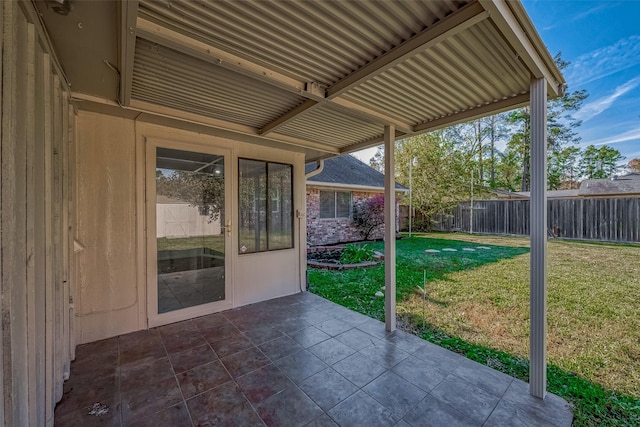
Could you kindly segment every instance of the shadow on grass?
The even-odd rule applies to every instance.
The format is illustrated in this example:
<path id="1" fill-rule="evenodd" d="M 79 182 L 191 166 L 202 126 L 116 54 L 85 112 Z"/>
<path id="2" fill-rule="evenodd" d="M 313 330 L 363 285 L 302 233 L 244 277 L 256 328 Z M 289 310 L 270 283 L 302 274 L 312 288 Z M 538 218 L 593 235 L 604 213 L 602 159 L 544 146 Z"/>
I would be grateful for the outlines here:
<path id="1" fill-rule="evenodd" d="M 422 286 L 425 273 L 427 282 L 446 281 L 449 274 L 480 267 L 484 265 L 528 253 L 530 248 L 509 246 L 485 245 L 455 240 L 414 237 L 414 238 L 398 240 L 396 248 L 396 288 L 398 301 L 406 300 L 417 291 L 417 286 Z M 308 274 L 311 291 L 333 301 L 376 318 L 382 318 L 384 314 L 384 298 L 372 298 L 378 291 L 382 291 L 385 283 L 384 264 L 373 268 L 342 271 L 333 271 L 309 269 Z M 384 251 L 384 242 L 367 243 L 376 251 Z M 441 252 L 426 254 L 426 249 L 435 249 Z M 447 306 L 445 301 L 432 301 L 441 306 Z M 444 252 L 444 248 L 456 249 L 456 252 Z M 464 247 L 475 251 L 463 251 Z"/>
<path id="2" fill-rule="evenodd" d="M 547 367 L 547 387 L 548 391 L 564 398 L 573 405 L 574 419 L 573 426 L 640 426 L 640 400 L 628 395 L 617 393 L 550 363 Z M 448 335 L 430 323 L 422 324 L 420 319 L 416 322 L 406 316 L 398 319 L 402 328 L 428 341 L 528 383 L 529 373 L 529 360 L 501 351 L 470 343 L 458 337 Z"/>

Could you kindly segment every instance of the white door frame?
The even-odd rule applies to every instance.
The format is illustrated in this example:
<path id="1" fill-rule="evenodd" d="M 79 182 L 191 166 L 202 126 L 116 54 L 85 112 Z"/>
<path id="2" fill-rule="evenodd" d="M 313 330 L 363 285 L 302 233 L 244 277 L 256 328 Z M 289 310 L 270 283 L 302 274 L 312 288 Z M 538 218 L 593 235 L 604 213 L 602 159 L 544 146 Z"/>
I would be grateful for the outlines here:
<path id="1" fill-rule="evenodd" d="M 235 170 L 233 163 L 231 150 L 223 148 L 189 142 L 181 142 L 157 138 L 146 138 L 145 157 L 145 183 L 146 247 L 146 267 L 147 309 L 148 327 L 155 327 L 201 316 L 228 309 L 233 308 L 232 269 L 232 259 L 234 254 L 232 250 L 232 240 L 236 237 L 225 229 L 224 233 L 225 237 L 224 249 L 225 253 L 225 299 L 165 313 L 158 313 L 157 259 L 156 216 L 156 148 L 158 147 L 224 156 L 225 208 L 224 217 L 228 220 L 232 219 L 234 198 L 233 197 L 233 174 Z M 237 229 L 234 223 L 230 231 Z"/>

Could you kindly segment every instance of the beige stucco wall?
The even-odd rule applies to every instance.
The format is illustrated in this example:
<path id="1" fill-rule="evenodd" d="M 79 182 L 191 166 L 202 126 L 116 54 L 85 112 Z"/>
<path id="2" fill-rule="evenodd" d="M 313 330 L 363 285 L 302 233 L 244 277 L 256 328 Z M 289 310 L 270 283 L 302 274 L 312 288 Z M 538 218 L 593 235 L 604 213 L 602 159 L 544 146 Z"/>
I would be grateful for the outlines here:
<path id="1" fill-rule="evenodd" d="M 142 284 L 137 283 L 136 194 L 136 142 L 134 121 L 91 113 L 80 112 L 77 119 L 77 161 L 78 192 L 77 239 L 85 248 L 78 255 L 78 274 L 76 310 L 76 319 L 78 342 L 83 343 L 136 330 L 144 327 L 139 315 L 141 305 L 139 288 Z"/>
<path id="2" fill-rule="evenodd" d="M 76 304 L 77 337 L 80 344 L 148 327 L 145 227 L 146 219 L 144 200 L 145 194 L 145 146 L 148 142 L 161 140 L 192 144 L 195 149 L 199 146 L 214 146 L 231 152 L 229 164 L 231 181 L 233 231 L 229 256 L 231 261 L 227 274 L 232 284 L 232 291 L 228 298 L 232 306 L 240 306 L 258 301 L 299 292 L 304 279 L 304 272 L 301 266 L 306 252 L 300 249 L 299 239 L 305 232 L 304 215 L 305 199 L 303 154 L 245 143 L 91 112 L 80 111 L 77 118 L 78 224 L 78 239 L 85 249 L 79 253 L 78 266 L 79 277 Z M 234 229 L 237 225 L 237 166 L 239 157 L 294 164 L 294 208 L 301 216 L 294 218 L 295 248 L 263 253 L 238 255 L 237 240 Z"/>

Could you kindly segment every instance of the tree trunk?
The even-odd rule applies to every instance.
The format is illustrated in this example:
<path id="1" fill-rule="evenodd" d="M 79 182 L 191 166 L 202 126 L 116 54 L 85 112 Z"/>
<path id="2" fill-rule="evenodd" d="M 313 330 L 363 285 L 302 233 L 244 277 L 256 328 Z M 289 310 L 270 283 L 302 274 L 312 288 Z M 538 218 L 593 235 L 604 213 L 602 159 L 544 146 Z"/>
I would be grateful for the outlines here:
<path id="1" fill-rule="evenodd" d="M 484 183 L 484 179 L 483 156 L 483 147 L 482 143 L 481 124 L 481 120 L 477 120 L 477 135 L 478 149 L 479 163 L 478 161 L 479 169 L 479 181 L 482 185 Z"/>
<path id="2" fill-rule="evenodd" d="M 496 117 L 491 115 L 491 134 L 490 157 L 490 177 L 491 185 L 493 186 L 495 182 L 495 135 Z"/>
<path id="3" fill-rule="evenodd" d="M 529 185 L 530 153 L 530 120 L 529 113 L 527 109 L 525 109 L 525 119 L 523 125 L 523 159 L 522 182 L 522 191 L 529 191 Z"/>

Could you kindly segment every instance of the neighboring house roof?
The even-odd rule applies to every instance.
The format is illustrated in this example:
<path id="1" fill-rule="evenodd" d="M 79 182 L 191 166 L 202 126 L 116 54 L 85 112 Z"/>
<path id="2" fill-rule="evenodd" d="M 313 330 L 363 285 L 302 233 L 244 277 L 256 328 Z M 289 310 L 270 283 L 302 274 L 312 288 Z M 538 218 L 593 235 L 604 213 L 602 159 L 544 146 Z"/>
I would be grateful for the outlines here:
<path id="1" fill-rule="evenodd" d="M 339 157 L 335 157 L 325 160 L 322 172 L 307 179 L 307 185 L 321 185 L 360 188 L 377 189 L 384 190 L 384 175 L 351 155 L 344 155 Z M 305 166 L 305 174 L 313 171 L 316 167 L 316 163 L 310 163 Z M 407 191 L 406 187 L 396 183 L 394 188 L 399 191 Z"/>
<path id="2" fill-rule="evenodd" d="M 631 196 L 640 195 L 640 174 L 636 173 L 632 173 L 624 176 L 616 176 L 606 179 L 588 179 L 583 181 L 579 189 L 559 190 L 550 190 L 546 192 L 549 199 L 579 197 L 606 196 Z M 505 190 L 494 190 L 493 192 L 499 199 L 530 199 L 530 192 L 513 192 Z"/>
<path id="3" fill-rule="evenodd" d="M 580 188 L 580 196 L 611 195 L 625 195 L 640 194 L 640 174 L 636 173 L 632 173 L 624 176 L 615 176 L 609 179 L 589 179 L 582 182 Z"/>
<path id="4" fill-rule="evenodd" d="M 547 198 L 551 199 L 560 198 L 579 197 L 579 189 L 567 189 L 565 190 L 547 190 Z M 530 199 L 530 192 L 526 191 L 527 192 L 515 192 L 509 193 L 517 197 L 510 197 L 513 198 Z"/>

